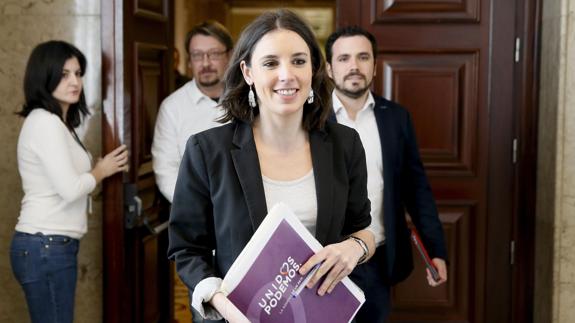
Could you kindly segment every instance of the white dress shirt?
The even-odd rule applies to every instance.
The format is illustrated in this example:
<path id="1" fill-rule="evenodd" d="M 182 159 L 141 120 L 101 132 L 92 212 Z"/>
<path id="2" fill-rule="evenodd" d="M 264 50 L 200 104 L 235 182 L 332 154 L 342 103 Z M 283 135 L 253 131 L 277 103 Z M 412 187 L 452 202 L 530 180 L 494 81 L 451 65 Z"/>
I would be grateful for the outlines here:
<path id="1" fill-rule="evenodd" d="M 375 100 L 370 92 L 364 106 L 356 115 L 355 120 L 350 119 L 346 110 L 334 91 L 332 94 L 333 107 L 338 123 L 345 125 L 354 129 L 359 133 L 365 152 L 366 156 L 368 179 L 367 184 L 368 196 L 371 202 L 371 211 L 372 221 L 369 228 L 373 233 L 375 237 L 375 242 L 377 246 L 381 245 L 385 240 L 385 236 L 383 218 L 383 195 L 384 185 L 383 172 L 382 151 L 380 138 L 374 112 Z"/>
<path id="2" fill-rule="evenodd" d="M 16 227 L 17 231 L 33 234 L 40 232 L 47 235 L 63 235 L 78 239 L 82 237 L 87 231 L 87 205 L 89 194 L 96 186 L 96 181 L 90 172 L 91 168 L 90 156 L 74 138 L 72 134 L 62 120 L 56 115 L 44 109 L 36 108 L 26 117 L 19 135 L 17 150 L 18 167 L 22 182 L 24 194 L 21 204 L 20 215 Z"/>
<path id="3" fill-rule="evenodd" d="M 155 127 L 152 147 L 153 167 L 157 184 L 161 192 L 168 200 L 172 202 L 180 163 L 185 150 L 186 142 L 191 135 L 222 124 L 214 121 L 224 114 L 216 102 L 201 92 L 193 79 L 163 100 L 157 118 Z"/>

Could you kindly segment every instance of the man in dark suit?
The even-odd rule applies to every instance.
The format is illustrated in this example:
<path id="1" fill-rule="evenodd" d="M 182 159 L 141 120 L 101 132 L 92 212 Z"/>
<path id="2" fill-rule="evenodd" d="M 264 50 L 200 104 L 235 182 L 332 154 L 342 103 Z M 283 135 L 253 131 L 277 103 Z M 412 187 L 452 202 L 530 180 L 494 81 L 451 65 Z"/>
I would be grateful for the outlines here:
<path id="1" fill-rule="evenodd" d="M 368 193 L 372 207 L 372 223 L 370 227 L 375 236 L 377 248 L 374 256 L 366 263 L 357 267 L 350 276 L 365 292 L 366 302 L 356 317 L 356 322 L 385 322 L 390 312 L 390 286 L 407 278 L 413 269 L 409 230 L 406 223 L 405 210 L 409 213 L 439 273 L 440 279 L 435 281 L 428 272 L 427 279 L 430 286 L 438 286 L 447 280 L 446 258 L 447 254 L 442 226 L 439 220 L 433 196 L 421 162 L 410 115 L 407 110 L 395 103 L 374 95 L 369 90 L 375 74 L 375 55 L 377 48 L 375 37 L 359 27 L 346 27 L 335 32 L 327 40 L 325 49 L 327 61 L 328 73 L 335 85 L 333 96 L 333 120 L 356 129 L 359 133 L 366 153 L 368 176 Z"/>

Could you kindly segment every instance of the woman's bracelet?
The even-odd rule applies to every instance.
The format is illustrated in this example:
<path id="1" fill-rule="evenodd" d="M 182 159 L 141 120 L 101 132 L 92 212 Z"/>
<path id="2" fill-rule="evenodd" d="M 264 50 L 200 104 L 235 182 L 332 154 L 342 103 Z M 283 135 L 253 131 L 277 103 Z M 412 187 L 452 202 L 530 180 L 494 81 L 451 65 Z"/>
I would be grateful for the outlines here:
<path id="1" fill-rule="evenodd" d="M 366 243 L 361 239 L 357 237 L 353 236 L 349 236 L 348 240 L 349 239 L 351 239 L 353 240 L 359 244 L 363 251 L 363 255 L 359 258 L 358 263 L 359 264 L 361 264 L 366 261 L 367 258 L 369 253 L 369 250 Z"/>

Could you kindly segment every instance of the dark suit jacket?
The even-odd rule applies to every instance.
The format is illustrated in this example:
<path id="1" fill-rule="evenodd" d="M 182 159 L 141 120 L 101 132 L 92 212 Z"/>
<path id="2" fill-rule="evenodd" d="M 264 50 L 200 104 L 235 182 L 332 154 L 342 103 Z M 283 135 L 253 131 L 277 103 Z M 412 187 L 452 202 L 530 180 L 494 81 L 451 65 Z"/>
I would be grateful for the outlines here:
<path id="1" fill-rule="evenodd" d="M 237 122 L 208 130 L 191 137 L 188 141 L 179 172 L 169 223 L 169 241 L 168 256 L 175 261 L 179 275 L 192 292 L 198 282 L 208 277 L 223 277 L 267 214 L 267 208 L 259 163 L 251 126 L 241 122 Z M 347 127 L 331 123 L 322 131 L 311 131 L 309 135 L 317 198 L 318 213 L 317 217 L 316 238 L 324 245 L 341 241 L 345 236 L 365 228 L 371 223 L 370 208 L 366 187 L 367 175 L 364 150 L 357 132 Z M 215 258 L 211 255 L 214 248 L 216 252 Z"/>
<path id="2" fill-rule="evenodd" d="M 374 95 L 375 102 L 374 111 L 382 147 L 382 152 L 384 187 L 383 210 L 384 218 L 387 278 L 390 284 L 394 284 L 407 278 L 413 269 L 413 262 L 411 250 L 410 233 L 406 224 L 405 210 L 409 213 L 412 220 L 418 230 L 431 258 L 437 257 L 447 260 L 447 254 L 442 226 L 439 220 L 435 203 L 420 157 L 410 114 L 406 109 L 395 103 Z M 336 121 L 335 114 L 330 119 Z"/>

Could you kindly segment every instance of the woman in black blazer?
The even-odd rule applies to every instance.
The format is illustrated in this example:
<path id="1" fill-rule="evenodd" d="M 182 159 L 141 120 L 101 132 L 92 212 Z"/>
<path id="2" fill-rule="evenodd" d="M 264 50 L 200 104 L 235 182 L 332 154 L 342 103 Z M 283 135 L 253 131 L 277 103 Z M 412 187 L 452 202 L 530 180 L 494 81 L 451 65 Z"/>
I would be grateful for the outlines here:
<path id="1" fill-rule="evenodd" d="M 221 280 L 273 205 L 281 201 L 289 205 L 304 224 L 325 247 L 303 265 L 299 273 L 306 274 L 315 264 L 322 263 L 307 287 L 312 287 L 322 278 L 317 290 L 319 296 L 331 292 L 336 284 L 350 273 L 357 264 L 368 259 L 375 248 L 373 234 L 365 229 L 371 221 L 370 208 L 366 187 L 367 175 L 364 151 L 358 134 L 352 129 L 336 124 L 325 124 L 331 109 L 331 94 L 322 54 L 309 27 L 291 11 L 280 10 L 263 14 L 244 30 L 233 54 L 226 76 L 226 89 L 222 102 L 225 113 L 222 121 L 231 123 L 198 134 L 190 138 L 181 164 L 170 217 L 168 256 L 176 262 L 178 274 L 191 291 L 192 306 L 208 319 L 246 320 L 219 290 Z"/>

